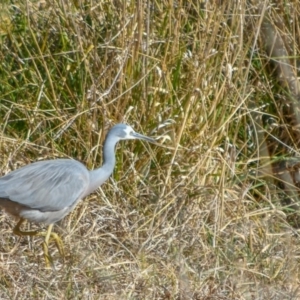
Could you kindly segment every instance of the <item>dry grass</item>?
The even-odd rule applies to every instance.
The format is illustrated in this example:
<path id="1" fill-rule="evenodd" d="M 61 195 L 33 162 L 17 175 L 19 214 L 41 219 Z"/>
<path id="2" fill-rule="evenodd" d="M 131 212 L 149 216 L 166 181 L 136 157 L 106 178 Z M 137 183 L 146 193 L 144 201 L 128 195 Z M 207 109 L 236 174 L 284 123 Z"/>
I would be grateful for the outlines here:
<path id="1" fill-rule="evenodd" d="M 18 238 L 10 232 L 16 221 L 5 214 L 1 215 L 0 299 L 299 299 L 299 268 L 300 242 L 298 231 L 287 222 L 286 212 L 280 203 L 283 194 L 270 179 L 257 176 L 257 171 L 263 162 L 259 134 L 256 130 L 254 115 L 270 116 L 283 126 L 276 104 L 277 97 L 284 97 L 285 92 L 266 68 L 268 62 L 259 30 L 263 17 L 263 4 L 250 6 L 243 0 L 230 5 L 210 2 L 205 5 L 199 1 L 73 1 L 46 0 L 42 1 L 8 1 L 0 17 L 0 93 L 0 145 L 2 174 L 32 161 L 49 158 L 72 157 L 82 161 L 91 169 L 101 165 L 101 147 L 107 128 L 118 122 L 127 122 L 146 135 L 159 136 L 162 147 L 134 142 L 122 142 L 117 149 L 117 164 L 113 177 L 97 192 L 84 201 L 54 229 L 64 239 L 67 255 L 64 261 L 53 244 L 50 249 L 54 260 L 53 270 L 45 269 L 40 238 Z M 280 16 L 284 23 L 280 29 L 296 53 L 291 59 L 295 63 L 299 52 L 299 24 L 300 6 L 298 2 L 281 4 L 276 8 L 266 1 L 264 7 L 269 14 Z M 39 228 L 43 225 L 26 224 L 27 229 Z M 260 132 L 268 133 L 268 126 Z"/>

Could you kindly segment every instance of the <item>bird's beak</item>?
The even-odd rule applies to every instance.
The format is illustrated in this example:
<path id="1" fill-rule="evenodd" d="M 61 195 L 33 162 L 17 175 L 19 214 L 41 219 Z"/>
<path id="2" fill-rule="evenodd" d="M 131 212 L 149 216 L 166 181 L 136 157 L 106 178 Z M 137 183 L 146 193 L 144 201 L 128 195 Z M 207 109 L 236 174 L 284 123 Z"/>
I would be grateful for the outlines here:
<path id="1" fill-rule="evenodd" d="M 152 143 L 156 143 L 156 140 L 152 138 L 145 136 L 136 132 L 133 132 L 132 135 L 134 138 L 147 141 Z"/>

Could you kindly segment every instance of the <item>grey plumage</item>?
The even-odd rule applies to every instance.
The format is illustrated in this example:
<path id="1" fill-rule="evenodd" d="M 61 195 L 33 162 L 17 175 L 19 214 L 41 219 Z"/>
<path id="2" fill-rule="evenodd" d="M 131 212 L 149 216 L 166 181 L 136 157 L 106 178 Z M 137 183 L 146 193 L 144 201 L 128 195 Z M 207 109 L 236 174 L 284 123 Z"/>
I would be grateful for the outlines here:
<path id="1" fill-rule="evenodd" d="M 30 164 L 22 168 L 16 170 L 1 178 L 0 179 L 0 205 L 7 204 L 7 200 L 13 201 L 15 206 L 21 206 L 18 211 L 19 215 L 16 215 L 14 212 L 7 210 L 7 212 L 33 222 L 42 222 L 48 224 L 55 223 L 66 215 L 80 199 L 86 196 L 90 181 L 90 172 L 86 169 L 84 165 L 77 161 L 65 159 L 42 161 Z"/>
<path id="2" fill-rule="evenodd" d="M 123 124 L 118 124 L 111 129 L 107 135 L 103 149 L 103 166 L 90 172 L 83 164 L 75 160 L 69 159 L 62 159 L 41 161 L 30 164 L 14 171 L 0 178 L 0 206 L 9 213 L 24 219 L 34 222 L 42 222 L 48 224 L 52 224 L 63 218 L 67 214 L 75 207 L 78 201 L 97 189 L 102 184 L 107 180 L 112 173 L 115 165 L 115 146 L 118 141 L 125 139 L 140 139 L 152 142 L 155 142 L 155 140 L 137 133 L 130 126 Z"/>

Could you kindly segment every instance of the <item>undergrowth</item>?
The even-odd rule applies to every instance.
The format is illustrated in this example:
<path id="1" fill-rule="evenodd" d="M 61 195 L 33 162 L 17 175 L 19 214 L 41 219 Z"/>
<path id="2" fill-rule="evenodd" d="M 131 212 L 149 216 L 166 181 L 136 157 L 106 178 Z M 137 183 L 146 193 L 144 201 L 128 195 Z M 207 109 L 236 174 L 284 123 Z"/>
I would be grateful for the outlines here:
<path id="1" fill-rule="evenodd" d="M 262 39 L 258 38 L 263 15 L 262 8 L 263 3 L 270 14 L 278 14 L 286 21 L 280 29 L 299 54 L 299 23 L 300 5 L 295 1 L 277 9 L 269 0 L 255 5 L 240 0 L 227 5 L 226 1 L 143 1 L 3 1 L 0 16 L 0 169 L 1 175 L 33 161 L 66 157 L 80 160 L 91 170 L 102 164 L 102 143 L 109 128 L 119 122 L 130 123 L 138 132 L 156 137 L 161 146 L 132 141 L 119 143 L 116 151 L 117 164 L 112 178 L 97 191 L 79 204 L 71 214 L 53 228 L 64 240 L 67 255 L 62 259 L 52 243 L 49 248 L 53 258 L 53 270 L 45 269 L 40 238 L 18 238 L 11 233 L 16 220 L 1 212 L 0 299 L 298 299 L 300 241 L 297 230 L 286 220 L 286 213 L 281 204 L 282 193 L 271 179 L 258 175 L 262 161 L 259 134 L 254 125 L 256 116 L 268 115 L 281 122 L 280 115 L 276 115 L 276 97 L 284 93 L 270 72 L 266 71 L 267 58 Z M 43 224 L 28 224 L 23 227 L 28 230 L 43 228 Z M 261 128 L 266 134 L 269 128 Z"/>

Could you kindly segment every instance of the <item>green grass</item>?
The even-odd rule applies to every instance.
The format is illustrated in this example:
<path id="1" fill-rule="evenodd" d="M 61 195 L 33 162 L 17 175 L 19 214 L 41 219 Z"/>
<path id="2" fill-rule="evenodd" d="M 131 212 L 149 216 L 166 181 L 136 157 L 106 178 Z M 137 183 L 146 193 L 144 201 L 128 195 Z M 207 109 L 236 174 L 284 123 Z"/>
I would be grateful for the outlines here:
<path id="1" fill-rule="evenodd" d="M 49 245 L 54 261 L 52 271 L 45 268 L 40 238 L 19 238 L 11 233 L 16 220 L 1 212 L 0 279 L 0 299 L 295 299 L 299 298 L 299 238 L 297 230 L 289 220 L 289 211 L 281 204 L 284 194 L 269 176 L 261 176 L 260 169 L 274 160 L 286 156 L 281 147 L 275 149 L 272 158 L 266 157 L 264 150 L 266 135 L 280 133 L 279 128 L 293 129 L 287 125 L 277 100 L 285 97 L 287 90 L 280 84 L 264 50 L 264 39 L 256 33 L 262 21 L 259 4 L 251 6 L 245 1 L 230 5 L 202 4 L 197 1 L 143 1 L 15 1 L 13 5 L 6 1 L 0 14 L 0 130 L 1 175 L 36 160 L 69 157 L 82 161 L 92 170 L 102 164 L 102 143 L 109 128 L 119 122 L 126 122 L 144 134 L 158 137 L 162 147 L 134 141 L 121 142 L 117 148 L 117 163 L 113 176 L 96 192 L 80 203 L 73 212 L 53 228 L 63 239 L 67 256 L 62 260 L 54 244 Z M 275 20 L 282 20 L 280 31 L 296 54 L 290 58 L 293 66 L 299 52 L 299 4 L 295 1 L 275 8 L 270 6 L 266 12 Z M 23 228 L 29 230 L 44 228 L 43 224 L 26 224 Z"/>

